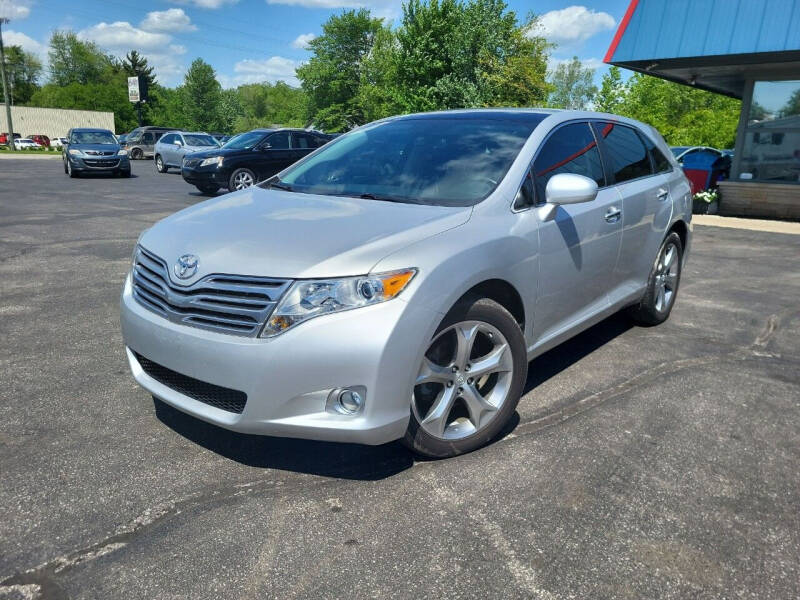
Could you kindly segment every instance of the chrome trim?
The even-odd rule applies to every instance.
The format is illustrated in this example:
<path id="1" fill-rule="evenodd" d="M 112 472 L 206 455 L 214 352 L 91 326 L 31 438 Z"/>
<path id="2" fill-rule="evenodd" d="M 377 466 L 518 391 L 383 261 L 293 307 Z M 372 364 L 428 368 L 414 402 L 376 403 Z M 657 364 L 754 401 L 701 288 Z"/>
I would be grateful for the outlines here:
<path id="1" fill-rule="evenodd" d="M 188 286 L 178 286 L 171 282 L 166 261 L 138 245 L 135 255 L 132 271 L 133 296 L 140 305 L 172 322 L 238 336 L 256 337 L 283 294 L 290 287 L 292 280 L 225 274 L 210 274 Z"/>

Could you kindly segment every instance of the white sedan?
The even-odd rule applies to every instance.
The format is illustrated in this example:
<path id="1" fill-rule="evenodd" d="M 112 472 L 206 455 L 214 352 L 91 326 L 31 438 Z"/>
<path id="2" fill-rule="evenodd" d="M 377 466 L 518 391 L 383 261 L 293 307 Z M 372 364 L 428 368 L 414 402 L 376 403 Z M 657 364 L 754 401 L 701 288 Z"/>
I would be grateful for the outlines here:
<path id="1" fill-rule="evenodd" d="M 62 147 L 67 144 L 67 139 L 62 137 L 51 138 L 51 147 L 53 148 L 60 149 L 64 148 Z"/>
<path id="2" fill-rule="evenodd" d="M 43 147 L 31 139 L 27 138 L 22 138 L 20 139 L 15 139 L 14 141 L 15 149 L 19 150 L 26 149 L 39 149 Z"/>

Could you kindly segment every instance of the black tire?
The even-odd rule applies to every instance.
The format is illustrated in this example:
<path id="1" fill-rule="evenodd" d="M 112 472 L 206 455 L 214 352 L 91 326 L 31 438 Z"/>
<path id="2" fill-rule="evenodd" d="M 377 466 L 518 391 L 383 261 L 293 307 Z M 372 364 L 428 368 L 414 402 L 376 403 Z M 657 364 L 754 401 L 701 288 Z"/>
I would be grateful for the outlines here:
<path id="1" fill-rule="evenodd" d="M 66 164 L 67 170 L 67 174 L 68 174 L 70 178 L 77 178 L 79 175 L 72 167 L 68 160 Z"/>
<path id="2" fill-rule="evenodd" d="M 129 168 L 128 170 L 124 170 L 120 171 L 120 176 L 124 178 L 130 178 L 131 176 L 131 171 Z"/>
<path id="3" fill-rule="evenodd" d="M 143 153 L 141 149 L 139 148 L 135 148 L 131 150 L 130 154 L 130 158 L 133 160 L 139 160 L 143 158 Z"/>
<path id="4" fill-rule="evenodd" d="M 670 232 L 662 243 L 660 247 L 649 276 L 645 293 L 639 303 L 629 308 L 629 314 L 635 323 L 640 325 L 651 326 L 660 324 L 666 321 L 669 317 L 676 300 L 680 282 L 683 260 L 683 249 L 680 237 L 676 232 Z M 676 273 L 669 297 L 659 302 L 659 296 L 663 274 L 664 259 L 670 248 L 674 248 L 676 254 L 674 258 Z"/>
<path id="5" fill-rule="evenodd" d="M 68 171 L 67 163 L 66 161 L 62 161 L 63 165 L 64 172 L 65 174 L 69 174 L 69 169 Z"/>
<path id="6" fill-rule="evenodd" d="M 160 155 L 155 155 L 155 164 L 157 172 L 162 174 L 168 172 L 168 168 Z"/>
<path id="7" fill-rule="evenodd" d="M 257 178 L 255 174 L 252 170 L 245 168 L 238 168 L 233 171 L 229 177 L 228 188 L 231 192 L 241 189 L 246 189 L 247 187 L 251 187 L 257 183 Z M 241 188 L 240 179 L 242 178 L 248 178 L 252 183 Z"/>
<path id="8" fill-rule="evenodd" d="M 514 318 L 503 306 L 488 298 L 472 297 L 459 302 L 444 318 L 434 334 L 434 338 L 441 332 L 455 324 L 464 321 L 477 321 L 486 323 L 500 331 L 505 338 L 511 350 L 513 369 L 507 395 L 501 407 L 488 423 L 469 436 L 455 440 L 444 440 L 428 433 L 421 425 L 412 408 L 407 432 L 401 442 L 417 454 L 430 458 L 447 458 L 470 452 L 485 445 L 495 438 L 508 423 L 515 411 L 525 385 L 528 367 L 526 346 L 522 330 Z"/>
<path id="9" fill-rule="evenodd" d="M 219 190 L 219 186 L 215 185 L 196 185 L 197 189 L 202 193 L 208 195 L 213 195 Z"/>

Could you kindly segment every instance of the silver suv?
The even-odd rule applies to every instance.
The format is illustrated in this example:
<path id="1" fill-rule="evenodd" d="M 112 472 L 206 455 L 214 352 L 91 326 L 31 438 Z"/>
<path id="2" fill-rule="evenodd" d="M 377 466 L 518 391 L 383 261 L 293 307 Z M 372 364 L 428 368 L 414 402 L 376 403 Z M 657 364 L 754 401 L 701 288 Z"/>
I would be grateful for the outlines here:
<path id="1" fill-rule="evenodd" d="M 202 132 L 192 132 L 172 131 L 164 134 L 156 143 L 154 149 L 154 161 L 156 169 L 159 173 L 166 173 L 171 168 L 181 168 L 185 156 L 194 152 L 206 151 L 221 148 L 220 143 L 208 133 Z"/>
<path id="2" fill-rule="evenodd" d="M 203 420 L 240 432 L 373 444 L 402 438 L 415 452 L 444 458 L 472 450 L 492 440 L 510 419 L 523 391 L 529 360 L 623 308 L 638 322 L 650 325 L 666 321 L 673 307 L 691 239 L 690 186 L 658 132 L 638 122 L 601 113 L 534 110 L 472 110 L 410 115 L 378 121 L 341 136 L 260 185 L 192 206 L 159 222 L 140 236 L 121 298 L 121 325 L 134 378 L 157 398 Z"/>

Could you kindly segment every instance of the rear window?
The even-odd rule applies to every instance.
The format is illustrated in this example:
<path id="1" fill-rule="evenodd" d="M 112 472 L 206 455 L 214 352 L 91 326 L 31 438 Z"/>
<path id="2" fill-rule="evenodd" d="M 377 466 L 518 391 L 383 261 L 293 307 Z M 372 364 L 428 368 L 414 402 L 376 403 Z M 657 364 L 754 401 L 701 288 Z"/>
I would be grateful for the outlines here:
<path id="1" fill-rule="evenodd" d="M 604 147 L 615 182 L 620 183 L 653 174 L 649 155 L 641 139 L 635 130 L 627 126 L 611 123 L 598 123 L 599 132 L 605 142 Z"/>
<path id="2" fill-rule="evenodd" d="M 652 160 L 653 166 L 656 173 L 664 173 L 672 170 L 672 165 L 666 157 L 650 138 L 643 134 L 642 137 Z"/>

